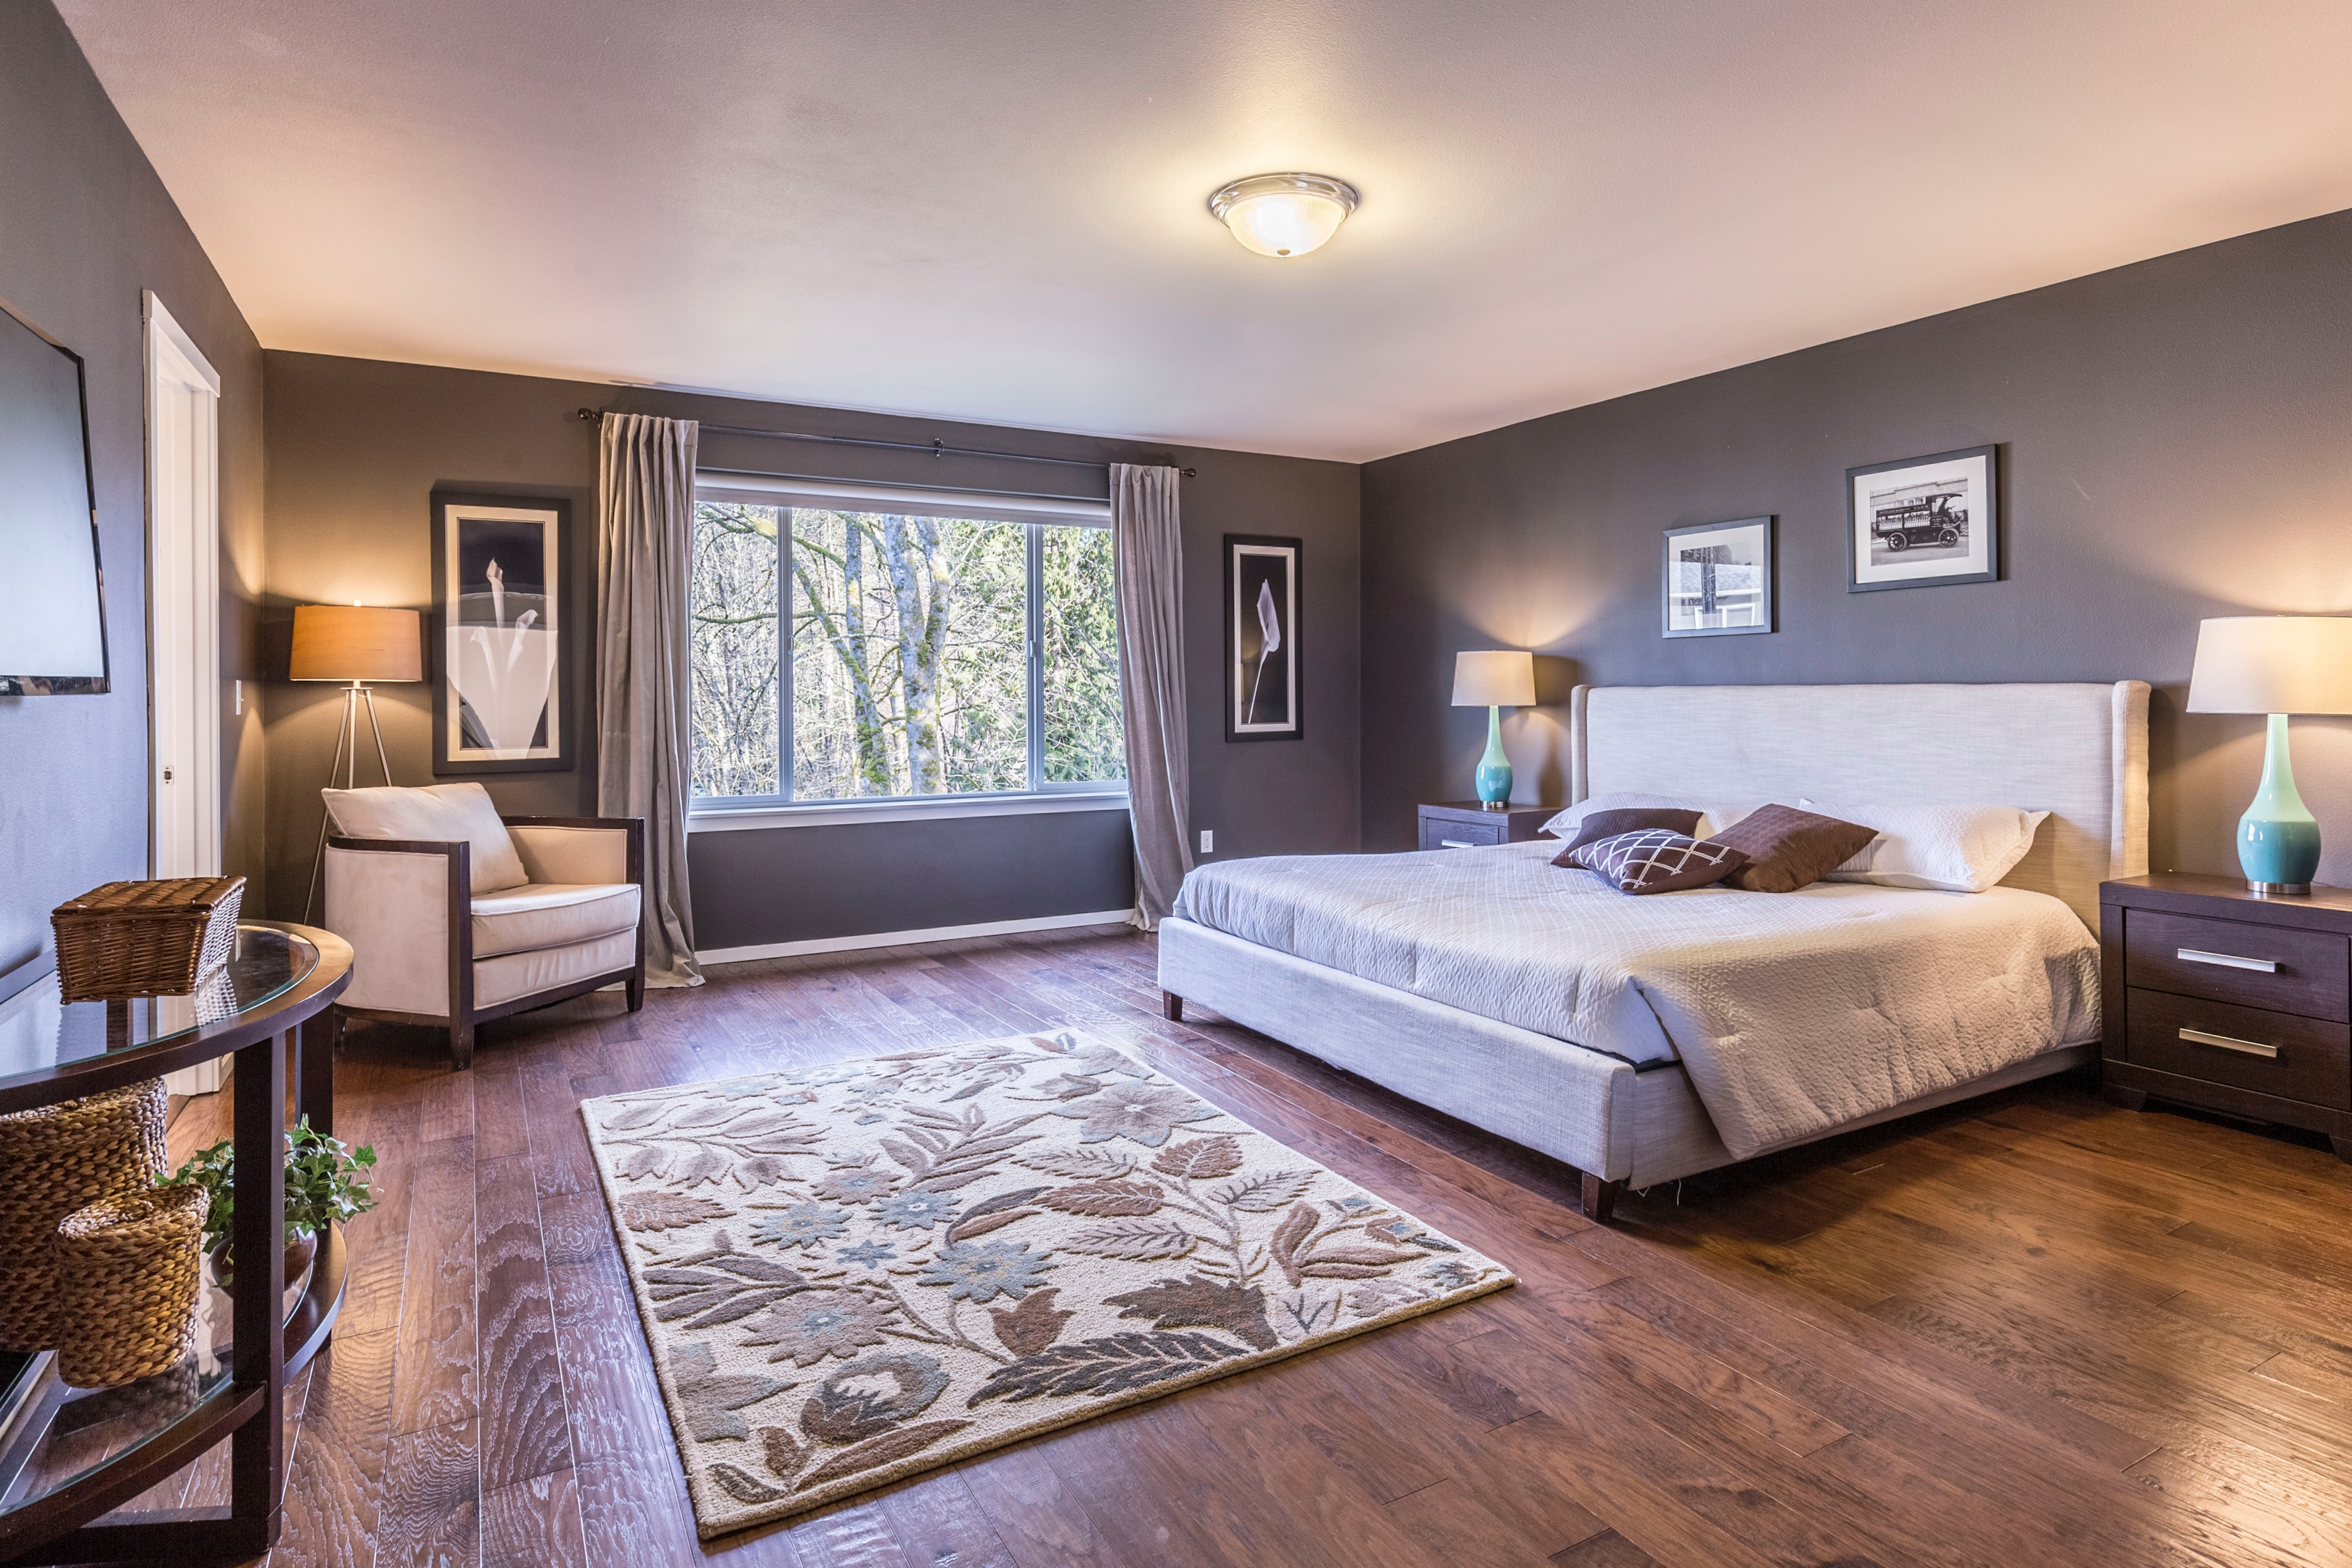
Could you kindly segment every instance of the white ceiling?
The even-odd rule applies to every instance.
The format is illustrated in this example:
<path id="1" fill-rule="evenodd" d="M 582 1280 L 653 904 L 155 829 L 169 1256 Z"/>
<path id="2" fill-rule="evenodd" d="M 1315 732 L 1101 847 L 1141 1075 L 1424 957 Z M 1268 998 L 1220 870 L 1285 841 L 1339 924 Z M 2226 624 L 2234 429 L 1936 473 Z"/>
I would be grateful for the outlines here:
<path id="1" fill-rule="evenodd" d="M 64 15 L 266 346 L 534 374 L 665 383 L 808 402 L 1361 460 L 2352 205 L 2352 5 L 2335 0 L 60 0 Z M 1207 193 L 1236 175 L 1297 168 L 1358 184 L 1364 205 L 1323 252 L 1285 262 L 1247 254 L 1204 213 Z"/>

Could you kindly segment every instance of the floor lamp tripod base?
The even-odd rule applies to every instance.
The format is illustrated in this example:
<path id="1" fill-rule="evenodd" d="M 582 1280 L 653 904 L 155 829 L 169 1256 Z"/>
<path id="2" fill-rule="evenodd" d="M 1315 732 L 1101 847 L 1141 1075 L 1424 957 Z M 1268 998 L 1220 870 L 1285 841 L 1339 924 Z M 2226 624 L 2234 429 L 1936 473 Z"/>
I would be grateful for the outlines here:
<path id="1" fill-rule="evenodd" d="M 328 773 L 327 787 L 333 788 L 338 769 L 344 773 L 343 789 L 354 788 L 358 749 L 357 729 L 361 704 L 364 702 L 368 721 L 377 750 L 384 784 L 391 784 L 389 764 L 371 690 L 363 681 L 352 680 L 345 690 L 343 710 L 339 727 L 336 751 Z M 303 921 L 310 924 L 318 900 L 330 820 L 322 801 L 321 819 L 307 894 Z"/>

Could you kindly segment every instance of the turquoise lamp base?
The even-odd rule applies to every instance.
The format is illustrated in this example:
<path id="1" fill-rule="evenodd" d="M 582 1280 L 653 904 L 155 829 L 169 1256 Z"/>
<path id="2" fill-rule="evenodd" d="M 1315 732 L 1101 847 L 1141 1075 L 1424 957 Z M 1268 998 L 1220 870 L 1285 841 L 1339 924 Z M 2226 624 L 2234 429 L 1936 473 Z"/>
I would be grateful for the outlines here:
<path id="1" fill-rule="evenodd" d="M 2263 896 L 2308 897 L 2320 858 L 2321 842 L 2317 823 L 2300 798 L 2291 770 L 2285 714 L 2268 715 L 2264 767 L 2258 793 L 2239 823 L 2238 840 L 2241 864 L 2249 890 Z"/>
<path id="2" fill-rule="evenodd" d="M 1500 810 L 1508 806 L 1513 784 L 1513 770 L 1502 747 L 1499 731 L 1499 707 L 1489 706 L 1490 721 L 1488 742 L 1476 771 L 1475 781 L 1479 801 L 1488 809 Z"/>

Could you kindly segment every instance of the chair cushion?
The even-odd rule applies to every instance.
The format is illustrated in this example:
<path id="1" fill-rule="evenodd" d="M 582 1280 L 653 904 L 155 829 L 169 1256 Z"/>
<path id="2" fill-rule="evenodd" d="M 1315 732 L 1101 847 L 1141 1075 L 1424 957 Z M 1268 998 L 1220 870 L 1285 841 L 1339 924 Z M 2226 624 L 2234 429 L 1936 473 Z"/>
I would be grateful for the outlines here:
<path id="1" fill-rule="evenodd" d="M 469 845 L 470 892 L 477 895 L 521 886 L 529 879 L 493 801 L 480 784 L 466 783 L 421 787 L 383 786 L 354 790 L 322 789 L 321 795 L 339 836 L 358 838 L 430 841 L 466 840 Z"/>
<path id="2" fill-rule="evenodd" d="M 639 889 L 635 884 L 528 884 L 475 897 L 472 903 L 473 953 L 477 961 L 501 954 L 540 951 L 636 930 L 639 915 Z"/>
<path id="3" fill-rule="evenodd" d="M 504 954 L 475 963 L 474 1002 L 477 1008 L 486 1008 L 601 974 L 616 974 L 632 967 L 635 960 L 637 937 L 634 930 L 565 946 L 526 952 Z"/>

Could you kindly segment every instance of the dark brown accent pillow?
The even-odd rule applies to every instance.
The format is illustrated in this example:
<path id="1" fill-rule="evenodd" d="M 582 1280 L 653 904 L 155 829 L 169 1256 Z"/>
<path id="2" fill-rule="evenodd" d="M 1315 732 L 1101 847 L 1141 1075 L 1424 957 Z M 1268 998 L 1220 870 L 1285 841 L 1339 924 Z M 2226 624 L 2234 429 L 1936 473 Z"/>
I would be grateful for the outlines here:
<path id="1" fill-rule="evenodd" d="M 1551 863 L 1562 867 L 1581 864 L 1571 858 L 1577 848 L 1600 839 L 1644 829 L 1663 829 L 1686 837 L 1694 835 L 1701 815 L 1700 811 L 1671 808 L 1618 808 L 1592 812 L 1583 818 L 1575 836 Z"/>
<path id="2" fill-rule="evenodd" d="M 1771 803 L 1716 835 L 1714 841 L 1738 849 L 1746 856 L 1747 865 L 1729 879 L 1733 885 L 1748 891 L 1791 892 L 1819 880 L 1876 837 L 1875 829 L 1782 805 Z"/>
<path id="3" fill-rule="evenodd" d="M 1664 829 L 1644 829 L 1584 843 L 1570 852 L 1575 864 L 1597 872 L 1623 893 L 1643 895 L 1702 887 L 1723 879 L 1746 864 L 1745 855 L 1717 841 L 1698 840 Z"/>

